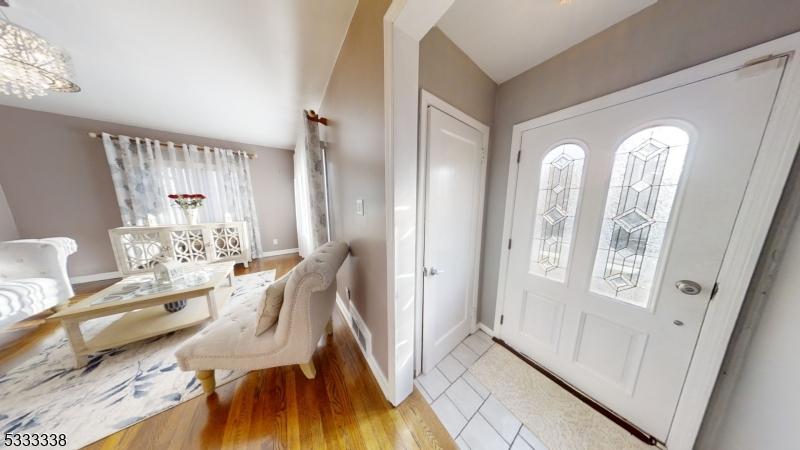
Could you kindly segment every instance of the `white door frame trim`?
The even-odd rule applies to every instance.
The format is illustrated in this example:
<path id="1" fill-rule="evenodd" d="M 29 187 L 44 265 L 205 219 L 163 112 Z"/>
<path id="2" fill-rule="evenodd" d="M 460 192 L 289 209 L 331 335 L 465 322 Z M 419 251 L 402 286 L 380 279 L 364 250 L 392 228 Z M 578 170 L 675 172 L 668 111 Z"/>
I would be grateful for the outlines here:
<path id="1" fill-rule="evenodd" d="M 388 363 L 387 379 L 389 388 L 383 393 L 392 404 L 398 405 L 413 392 L 415 315 L 414 311 L 416 246 L 416 235 L 413 229 L 416 225 L 417 168 L 419 77 L 419 42 L 440 19 L 455 0 L 393 0 L 383 19 L 385 179 L 386 243 L 386 286 L 388 347 L 387 351 Z"/>
<path id="2" fill-rule="evenodd" d="M 482 133 L 482 141 L 480 183 L 478 202 L 478 225 L 474 239 L 476 245 L 473 264 L 473 282 L 470 312 L 471 332 L 477 331 L 477 317 L 480 262 L 482 247 L 483 225 L 485 210 L 485 195 L 490 127 L 477 120 L 426 90 L 420 89 L 419 126 L 417 189 L 416 263 L 415 292 L 415 374 L 421 373 L 422 367 L 422 325 L 424 294 L 424 277 L 419 275 L 423 273 L 424 261 L 426 205 L 427 197 L 427 172 L 428 152 L 427 137 L 429 122 L 427 111 L 428 107 L 433 107 L 468 125 Z"/>
<path id="3" fill-rule="evenodd" d="M 742 204 L 718 278 L 721 288 L 714 300 L 710 302 L 666 443 L 671 450 L 693 448 L 734 327 L 770 225 L 800 141 L 800 33 L 796 33 L 577 105 L 517 124 L 513 127 L 504 223 L 494 326 L 495 334 L 502 338 L 500 319 L 504 304 L 509 253 L 506 243 L 511 234 L 518 167 L 514 154 L 521 149 L 521 136 L 525 131 L 667 90 L 740 68 L 766 56 L 787 54 L 786 67 Z"/>

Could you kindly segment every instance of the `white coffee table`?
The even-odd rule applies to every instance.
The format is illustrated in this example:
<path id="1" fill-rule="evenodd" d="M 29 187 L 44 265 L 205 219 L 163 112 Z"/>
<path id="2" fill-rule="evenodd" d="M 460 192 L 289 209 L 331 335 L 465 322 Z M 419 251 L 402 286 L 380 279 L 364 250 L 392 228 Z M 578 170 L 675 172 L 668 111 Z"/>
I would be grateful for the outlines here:
<path id="1" fill-rule="evenodd" d="M 233 261 L 194 267 L 181 282 L 168 285 L 155 284 L 152 274 L 137 275 L 125 278 L 111 286 L 65 308 L 50 316 L 48 320 L 60 320 L 66 332 L 74 354 L 76 368 L 87 365 L 89 353 L 118 347 L 126 344 L 197 325 L 207 320 L 216 320 L 218 312 L 228 300 L 233 289 Z M 80 327 L 81 322 L 123 313 L 123 315 L 89 339 L 85 339 Z M 186 306 L 179 311 L 171 313 L 166 311 L 162 305 L 184 299 L 188 300 Z"/>

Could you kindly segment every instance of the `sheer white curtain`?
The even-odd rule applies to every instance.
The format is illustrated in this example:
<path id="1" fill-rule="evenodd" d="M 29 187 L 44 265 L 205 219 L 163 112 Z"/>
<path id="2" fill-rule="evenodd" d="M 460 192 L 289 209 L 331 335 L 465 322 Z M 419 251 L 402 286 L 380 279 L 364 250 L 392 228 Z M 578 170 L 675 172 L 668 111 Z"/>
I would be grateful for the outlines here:
<path id="1" fill-rule="evenodd" d="M 295 149 L 294 160 L 295 204 L 299 253 L 304 257 L 312 253 L 315 248 L 329 241 L 326 187 L 323 152 L 319 135 L 318 123 L 308 119 L 307 112 L 303 111 L 302 125 Z"/>
<path id="2" fill-rule="evenodd" d="M 251 253 L 258 256 L 261 252 L 261 243 L 252 187 L 249 160 L 244 152 L 225 149 L 183 145 L 177 148 L 170 141 L 164 145 L 155 140 L 119 136 L 115 141 L 108 133 L 103 133 L 103 141 L 124 226 L 148 226 L 185 223 L 185 219 L 179 208 L 166 197 L 170 194 L 199 193 L 207 197 L 199 211 L 199 218 L 203 222 L 246 221 L 250 232 Z"/>

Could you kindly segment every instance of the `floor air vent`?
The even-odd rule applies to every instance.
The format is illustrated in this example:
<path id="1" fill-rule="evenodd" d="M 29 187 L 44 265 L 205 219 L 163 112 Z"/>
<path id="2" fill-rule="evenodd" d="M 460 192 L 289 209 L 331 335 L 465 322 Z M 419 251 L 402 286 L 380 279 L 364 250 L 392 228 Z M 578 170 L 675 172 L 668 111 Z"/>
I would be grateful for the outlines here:
<path id="1" fill-rule="evenodd" d="M 349 302 L 348 309 L 350 326 L 357 340 L 359 345 L 364 353 L 371 356 L 371 333 L 352 302 Z"/>
<path id="2" fill-rule="evenodd" d="M 363 350 L 367 351 L 367 343 L 366 338 L 363 333 L 359 325 L 359 322 L 354 318 L 356 317 L 351 317 L 351 324 L 357 338 L 359 344 Z"/>

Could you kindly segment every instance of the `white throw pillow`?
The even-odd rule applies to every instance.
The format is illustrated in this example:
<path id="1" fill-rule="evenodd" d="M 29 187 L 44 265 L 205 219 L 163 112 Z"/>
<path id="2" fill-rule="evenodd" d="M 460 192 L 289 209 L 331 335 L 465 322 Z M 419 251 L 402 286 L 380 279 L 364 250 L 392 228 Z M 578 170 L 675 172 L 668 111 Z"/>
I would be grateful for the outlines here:
<path id="1" fill-rule="evenodd" d="M 255 333 L 257 337 L 277 323 L 284 297 L 284 292 L 288 278 L 288 276 L 285 276 L 270 285 L 266 291 L 264 298 L 258 307 L 257 316 L 257 323 Z"/>

